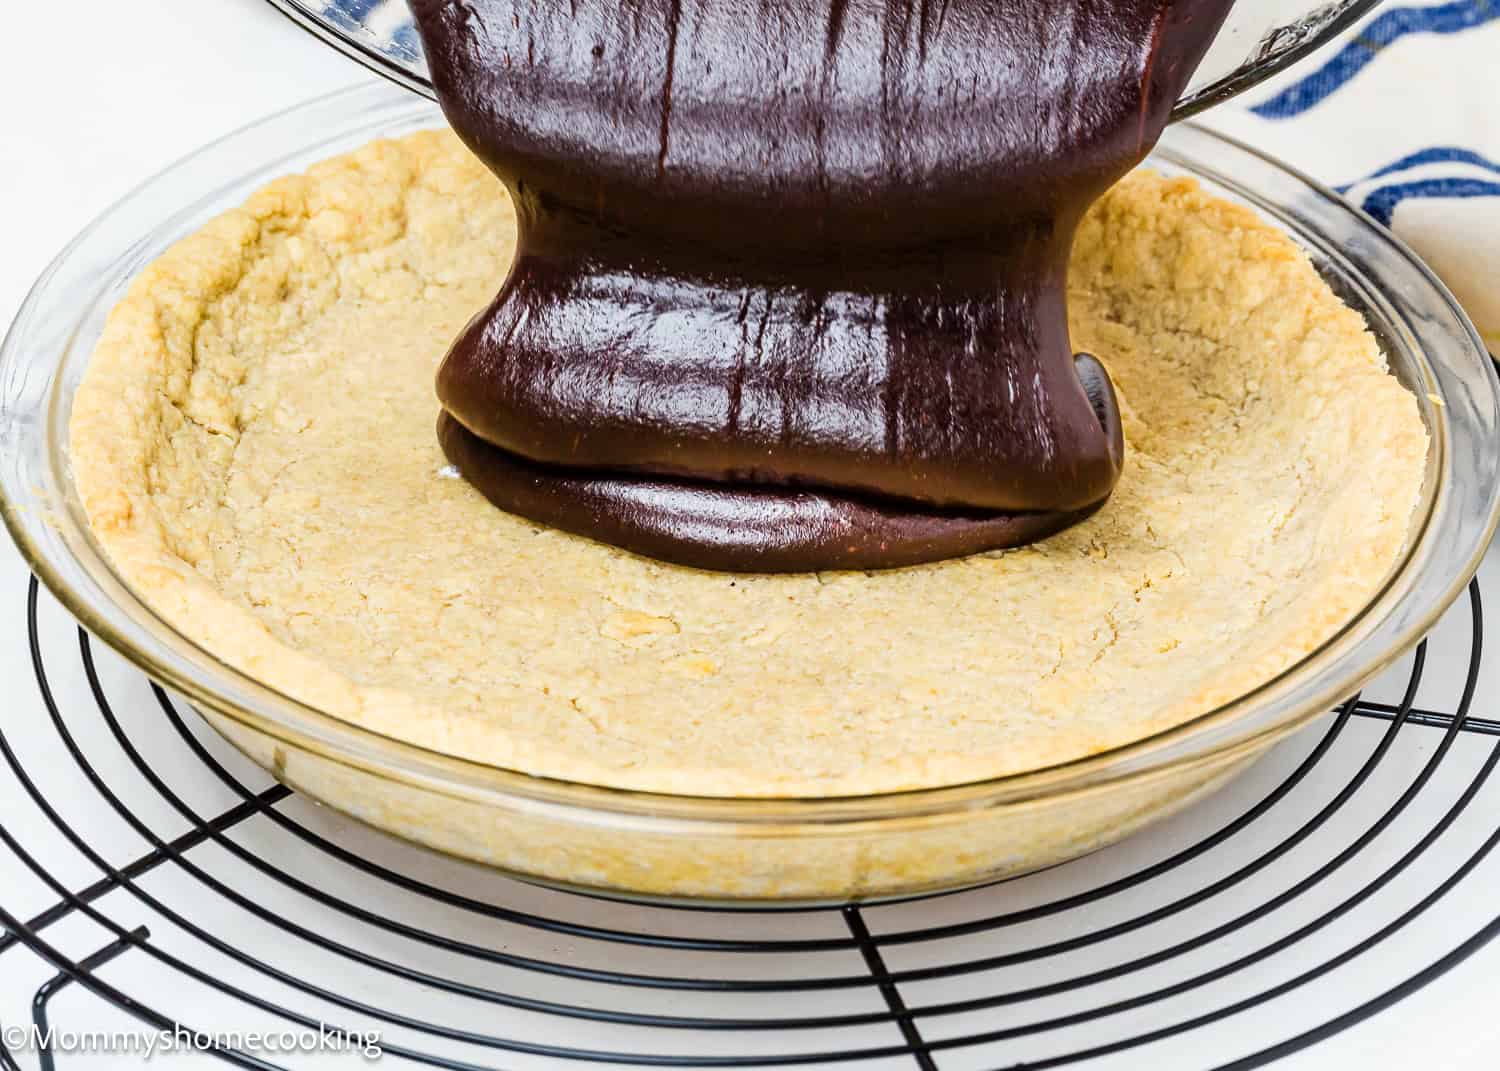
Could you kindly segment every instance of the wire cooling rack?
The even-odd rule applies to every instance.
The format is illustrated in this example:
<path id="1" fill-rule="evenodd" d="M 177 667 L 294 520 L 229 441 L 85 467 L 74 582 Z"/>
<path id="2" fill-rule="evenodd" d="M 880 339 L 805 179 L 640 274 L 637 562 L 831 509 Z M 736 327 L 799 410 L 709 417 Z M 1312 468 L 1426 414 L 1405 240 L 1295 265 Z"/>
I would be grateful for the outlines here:
<path id="1" fill-rule="evenodd" d="M 1482 872 L 1500 834 L 1500 786 L 1490 783 L 1500 752 L 1500 722 L 1472 715 L 1484 635 L 1479 581 L 1427 642 L 1385 678 L 1389 697 L 1357 697 L 1276 751 L 1226 792 L 1136 838 L 1082 860 L 988 888 L 881 904 L 810 909 L 727 910 L 624 903 L 535 887 L 395 841 L 308 803 L 239 758 L 180 703 L 90 640 L 31 580 L 23 609 L 35 681 L 10 681 L 11 690 L 38 690 L 37 718 L 0 720 L 0 979 L 35 993 L 30 1006 L 0 1007 L 0 1025 L 188 1031 L 209 1047 L 199 1058 L 252 1068 L 312 1066 L 310 1053 L 275 1055 L 213 1042 L 233 1031 L 303 1031 L 338 1040 L 378 1035 L 385 1061 L 438 1068 L 566 1068 L 592 1064 L 705 1067 L 853 1066 L 864 1069 L 1046 1067 L 1253 1068 L 1316 1044 L 1402 1000 L 1481 947 L 1500 927 Z M 0 1051 L 0 1069 L 67 1064 L 69 1056 L 33 1044 Z"/>

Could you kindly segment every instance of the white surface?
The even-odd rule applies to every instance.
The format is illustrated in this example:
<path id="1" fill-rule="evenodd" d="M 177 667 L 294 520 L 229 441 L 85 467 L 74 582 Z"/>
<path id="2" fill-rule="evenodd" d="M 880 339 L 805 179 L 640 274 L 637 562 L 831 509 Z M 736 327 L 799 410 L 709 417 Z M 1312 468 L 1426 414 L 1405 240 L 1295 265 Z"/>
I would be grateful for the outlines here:
<path id="1" fill-rule="evenodd" d="M 367 76 L 256 0 L 83 0 L 70 4 L 9 5 L 7 62 L 0 69 L 0 201 L 5 237 L 0 254 L 0 322 L 8 323 L 32 278 L 79 227 L 136 183 L 195 147 L 270 111 Z M 1325 980 L 1258 1011 L 1097 1066 L 1200 1069 L 1254 1050 L 1328 1018 L 1399 981 L 1500 913 L 1498 864 L 1485 867 L 1411 930 Z M 1500 1036 L 1492 995 L 1500 968 L 1499 942 L 1395 1008 L 1278 1066 L 1301 1068 L 1492 1068 Z M 1442 845 L 1351 917 L 1295 951 L 1190 996 L 1146 1007 L 1067 1040 L 989 1048 L 939 1058 L 944 1069 L 992 1067 L 1174 1022 L 1275 984 L 1373 930 L 1453 868 L 1500 819 L 1500 786 L 1492 786 Z M 1152 834 L 1006 893 L 982 892 L 924 904 L 872 909 L 867 918 L 876 932 L 994 912 L 1007 896 L 1042 897 L 1129 871 L 1214 828 L 1268 788 L 1316 739 L 1304 735 L 1233 791 Z M 1407 729 L 1400 750 L 1353 806 L 1280 865 L 1237 888 L 1209 912 L 1192 911 L 1067 960 L 1066 974 L 1109 965 L 1210 927 L 1290 884 L 1333 853 L 1396 794 L 1438 738 Z M 1162 985 L 1223 962 L 1278 935 L 1355 889 L 1418 837 L 1476 766 L 1488 740 L 1467 738 L 1458 743 L 1439 780 L 1378 847 L 1286 912 L 1152 975 Z M 1358 723 L 1294 810 L 1259 825 L 1247 845 L 1069 921 L 1085 930 L 1149 908 L 1221 874 L 1290 830 L 1334 791 L 1379 735 L 1377 723 Z M 8 685 L 2 726 L 23 753 L 44 770 L 66 770 L 31 682 L 22 612 L 26 573 L 8 545 L 0 549 L 0 676 Z M 0 820 L 82 886 L 98 872 L 64 849 L 0 770 Z M 1467 613 L 1459 612 L 1434 642 L 1424 703 L 1451 708 L 1466 651 Z M 914 1005 L 1044 982 L 1052 969 L 1045 965 L 912 986 L 905 998 Z M 0 1023 L 24 1018 L 32 990 L 49 972 L 23 949 L 0 958 Z M 89 810 L 87 790 L 61 796 L 117 863 L 140 853 L 143 843 L 111 817 Z M 350 846 L 400 861 L 407 851 L 294 801 L 297 816 Z M 451 864 L 430 862 L 428 879 L 539 904 L 544 896 Z M 53 899 L 0 849 L 0 904 L 39 911 Z M 151 717 L 150 694 L 135 674 L 108 657 L 104 673 L 123 719 Z M 959 942 L 949 952 L 969 957 L 1068 935 L 1043 923 Z M 207 810 L 233 801 L 185 756 L 165 745 L 158 762 L 181 764 L 187 795 Z M 206 1023 L 220 1014 L 203 994 L 165 981 L 148 988 L 167 1007 Z M 1017 1018 L 1003 1009 L 931 1021 L 927 1037 L 1002 1027 Z M 746 932 L 836 933 L 836 915 L 810 919 L 746 918 Z M 76 1026 L 121 1021 L 75 990 L 59 1000 L 57 1012 Z M 611 1038 L 594 1027 L 538 1023 L 532 1017 L 531 1035 L 577 1046 Z M 765 1038 L 697 1035 L 672 1042 L 698 1051 L 761 1052 Z M 1138 980 L 1114 993 L 1109 987 L 1033 1009 L 1024 1018 L 1088 1007 L 1145 988 Z M 155 890 L 201 920 L 205 896 L 197 886 L 164 874 Z M 587 954 L 535 933 L 489 938 L 544 957 Z M 638 909 L 564 901 L 599 924 L 643 925 Z M 217 905 L 208 917 L 230 940 L 256 947 L 254 925 Z M 76 954 L 99 945 L 98 932 L 73 919 L 48 933 Z M 396 900 L 358 881 L 319 873 L 343 894 L 393 912 Z M 694 1001 L 610 992 L 615 1005 L 693 1013 Z M 798 1015 L 862 1008 L 867 997 L 797 997 Z M 43 612 L 51 650 L 69 651 L 69 625 L 50 603 Z M 1474 713 L 1494 717 L 1500 682 L 1491 659 Z M 934 962 L 935 949 L 913 947 L 888 953 L 892 969 Z M 65 706 L 89 703 L 76 671 L 58 682 Z M 757 1014 L 761 1002 L 708 1001 L 711 1014 Z M 378 999 L 391 983 L 352 973 L 347 978 L 368 999 Z M 557 983 L 485 977 L 489 982 L 559 996 Z M 182 821 L 156 800 L 143 810 L 170 832 Z M 280 851 L 275 838 L 257 826 L 245 831 L 245 844 Z M 664 960 L 622 957 L 612 967 L 662 970 Z M 331 969 L 319 956 L 276 948 L 306 968 Z M 815 969 L 839 973 L 858 967 L 831 953 Z M 486 1030 L 513 1029 L 503 1012 L 478 1017 Z M 142 964 L 122 961 L 110 977 L 125 985 Z M 890 1044 L 893 1030 L 884 1026 L 860 1044 Z M 703 916 L 680 916 L 672 926 L 708 928 Z M 506 1068 L 559 1065 L 503 1057 Z M 1500 596 L 1500 570 L 1492 556 L 1490 592 Z M 910 1061 L 895 1059 L 858 1067 L 906 1068 Z M 117 779 L 148 796 L 121 764 Z M 169 927 L 153 925 L 168 946 L 177 942 Z M 215 872 L 234 872 L 211 853 Z M 833 1036 L 822 1047 L 852 1044 Z M 271 903 L 289 898 L 268 888 Z"/>

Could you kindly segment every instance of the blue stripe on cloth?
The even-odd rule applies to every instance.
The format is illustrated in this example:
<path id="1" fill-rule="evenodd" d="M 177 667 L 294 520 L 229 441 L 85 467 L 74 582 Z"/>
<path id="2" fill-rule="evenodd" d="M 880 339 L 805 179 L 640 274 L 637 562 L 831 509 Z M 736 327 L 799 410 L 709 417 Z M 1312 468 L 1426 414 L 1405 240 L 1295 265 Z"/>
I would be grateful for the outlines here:
<path id="1" fill-rule="evenodd" d="M 1368 194 L 1363 201 L 1363 209 L 1381 223 L 1390 227 L 1395 208 L 1407 199 L 1460 199 L 1480 197 L 1500 197 L 1500 182 L 1468 178 L 1435 178 L 1380 187 Z"/>
<path id="2" fill-rule="evenodd" d="M 1359 180 L 1334 187 L 1337 192 L 1346 193 L 1357 185 L 1398 172 L 1425 165 L 1439 163 L 1457 163 L 1469 165 L 1500 174 L 1500 164 L 1474 151 L 1452 146 L 1435 146 L 1416 151 L 1380 168 Z"/>
<path id="3" fill-rule="evenodd" d="M 1302 114 L 1345 84 L 1373 60 L 1379 52 L 1401 38 L 1414 33 L 1452 34 L 1476 27 L 1500 17 L 1500 0 L 1459 0 L 1451 3 L 1428 7 L 1408 7 L 1389 10 L 1364 26 L 1357 36 L 1323 67 L 1275 96 L 1250 109 L 1262 118 L 1283 119 Z"/>
<path id="4" fill-rule="evenodd" d="M 1471 165 L 1500 174 L 1500 164 L 1474 151 L 1450 146 L 1436 146 L 1414 152 L 1370 174 L 1366 180 L 1377 178 L 1402 170 L 1433 163 L 1461 163 Z"/>

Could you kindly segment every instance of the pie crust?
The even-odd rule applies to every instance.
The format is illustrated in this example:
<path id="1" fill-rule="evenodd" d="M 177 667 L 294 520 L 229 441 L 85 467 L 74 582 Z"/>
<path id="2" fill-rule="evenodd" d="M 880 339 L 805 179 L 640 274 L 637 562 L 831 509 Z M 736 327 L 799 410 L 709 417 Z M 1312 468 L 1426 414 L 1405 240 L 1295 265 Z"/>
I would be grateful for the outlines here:
<path id="1" fill-rule="evenodd" d="M 91 528 L 125 582 L 173 626 L 240 671 L 342 719 L 424 747 L 549 777 L 651 791 L 726 796 L 846 796 L 974 781 L 1080 758 L 1182 723 L 1265 682 L 1326 641 L 1372 597 L 1402 551 L 1423 480 L 1428 440 L 1413 397 L 1388 372 L 1375 341 L 1290 240 L 1247 209 L 1207 196 L 1193 181 L 1137 171 L 1097 204 L 1080 229 L 1069 281 L 1073 343 L 1104 361 L 1119 391 L 1128 440 L 1125 473 L 1111 501 L 1092 519 L 1034 547 L 889 572 L 738 577 L 666 565 L 500 513 L 446 467 L 435 437 L 434 370 L 452 336 L 499 289 L 515 237 L 513 214 L 499 184 L 444 130 L 372 144 L 275 183 L 174 246 L 139 276 L 110 318 L 73 404 L 70 460 Z"/>

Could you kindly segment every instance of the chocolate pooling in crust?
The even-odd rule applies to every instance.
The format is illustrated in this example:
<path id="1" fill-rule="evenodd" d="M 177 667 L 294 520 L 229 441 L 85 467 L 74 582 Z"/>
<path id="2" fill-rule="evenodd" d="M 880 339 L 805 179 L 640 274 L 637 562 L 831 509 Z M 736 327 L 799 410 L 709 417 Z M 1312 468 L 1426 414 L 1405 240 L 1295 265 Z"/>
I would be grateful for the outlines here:
<path id="1" fill-rule="evenodd" d="M 749 6 L 707 0 L 411 0 L 439 98 L 452 127 L 509 188 L 519 217 L 516 260 L 500 294 L 458 337 L 438 372 L 442 447 L 461 472 L 500 508 L 656 557 L 713 569 L 766 571 L 906 565 L 1036 540 L 1076 521 L 1104 503 L 1122 471 L 1120 419 L 1106 371 L 1069 347 L 1064 286 L 1073 233 L 1086 208 L 1150 149 L 1233 0 L 762 0 Z"/>

